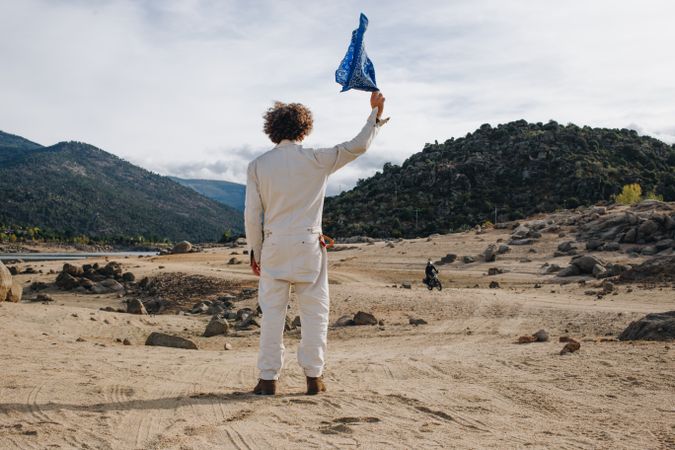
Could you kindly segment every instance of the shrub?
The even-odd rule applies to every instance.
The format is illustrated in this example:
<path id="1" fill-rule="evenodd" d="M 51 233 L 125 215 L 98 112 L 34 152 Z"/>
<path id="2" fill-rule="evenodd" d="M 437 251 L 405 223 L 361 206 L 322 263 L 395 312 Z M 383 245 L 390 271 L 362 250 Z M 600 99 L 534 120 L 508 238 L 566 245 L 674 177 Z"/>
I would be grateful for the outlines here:
<path id="1" fill-rule="evenodd" d="M 631 205 L 637 203 L 641 200 L 642 192 L 641 186 L 636 183 L 624 185 L 621 193 L 614 196 L 614 201 L 619 204 L 626 205 Z"/>
<path id="2" fill-rule="evenodd" d="M 656 190 L 653 190 L 646 194 L 645 199 L 663 201 L 664 199 L 663 195 L 657 195 L 655 191 Z"/>

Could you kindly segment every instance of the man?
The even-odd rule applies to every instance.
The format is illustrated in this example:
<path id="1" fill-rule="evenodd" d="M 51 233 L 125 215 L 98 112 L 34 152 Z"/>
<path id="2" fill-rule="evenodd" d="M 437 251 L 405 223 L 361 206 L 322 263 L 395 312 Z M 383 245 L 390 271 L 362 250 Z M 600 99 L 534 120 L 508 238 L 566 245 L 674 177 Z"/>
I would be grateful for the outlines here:
<path id="1" fill-rule="evenodd" d="M 306 376 L 307 394 L 313 395 L 326 390 L 322 377 L 325 357 L 329 309 L 329 296 L 327 270 L 327 256 L 321 236 L 322 212 L 328 176 L 365 152 L 378 132 L 380 126 L 389 119 L 381 120 L 385 99 L 380 91 L 372 92 L 370 100 L 371 112 L 364 127 L 354 139 L 330 148 L 318 149 L 303 148 L 300 143 L 312 130 L 312 114 L 305 106 L 296 103 L 286 104 L 278 102 L 266 112 L 264 130 L 276 147 L 252 161 L 248 168 L 245 214 L 245 222 L 247 241 L 250 248 L 250 261 L 253 272 L 260 277 L 258 300 L 262 313 L 262 318 L 258 364 L 260 375 L 254 393 L 261 395 L 272 395 L 276 393 L 276 385 L 284 360 L 283 334 L 287 307 L 290 296 L 290 285 L 294 285 L 299 304 L 302 335 L 298 350 L 298 361 Z"/>
<path id="2" fill-rule="evenodd" d="M 428 259 L 428 261 L 425 270 L 425 276 L 424 283 L 428 285 L 438 272 L 437 268 L 432 263 L 431 259 Z"/>

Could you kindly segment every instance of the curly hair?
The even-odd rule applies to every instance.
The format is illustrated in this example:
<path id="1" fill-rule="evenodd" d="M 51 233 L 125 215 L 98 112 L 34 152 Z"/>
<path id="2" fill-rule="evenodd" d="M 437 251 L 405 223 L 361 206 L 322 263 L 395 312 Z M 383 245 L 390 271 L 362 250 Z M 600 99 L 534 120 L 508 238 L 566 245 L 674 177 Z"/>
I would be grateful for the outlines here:
<path id="1" fill-rule="evenodd" d="M 264 115 L 264 131 L 274 144 L 278 144 L 284 139 L 300 141 L 312 132 L 313 120 L 311 111 L 306 107 L 299 103 L 289 103 L 275 102 L 274 106 L 266 111 Z"/>

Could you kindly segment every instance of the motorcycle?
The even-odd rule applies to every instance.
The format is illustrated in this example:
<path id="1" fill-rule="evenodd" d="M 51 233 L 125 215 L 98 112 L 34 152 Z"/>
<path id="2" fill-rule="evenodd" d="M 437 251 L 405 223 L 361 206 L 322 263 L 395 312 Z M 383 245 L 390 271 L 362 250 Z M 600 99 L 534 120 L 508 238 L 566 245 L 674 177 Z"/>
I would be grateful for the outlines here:
<path id="1" fill-rule="evenodd" d="M 437 288 L 440 292 L 442 289 L 442 285 L 439 279 L 435 276 L 432 277 L 424 278 L 423 283 L 427 285 L 428 290 L 434 290 L 432 289 Z"/>

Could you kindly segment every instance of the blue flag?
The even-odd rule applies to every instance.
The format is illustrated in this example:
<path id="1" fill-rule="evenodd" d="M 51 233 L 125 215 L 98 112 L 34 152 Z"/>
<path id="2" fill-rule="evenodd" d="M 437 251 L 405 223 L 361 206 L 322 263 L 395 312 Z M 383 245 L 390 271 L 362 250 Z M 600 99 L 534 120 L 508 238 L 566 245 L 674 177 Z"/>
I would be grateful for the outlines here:
<path id="1" fill-rule="evenodd" d="M 350 44 L 346 54 L 335 74 L 336 82 L 343 86 L 341 92 L 353 89 L 367 91 L 378 91 L 376 83 L 374 65 L 365 52 L 364 35 L 368 25 L 368 18 L 361 12 L 359 27 L 352 32 L 352 36 Z"/>

